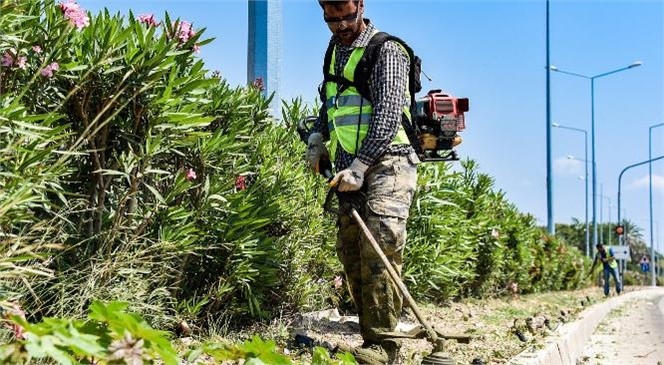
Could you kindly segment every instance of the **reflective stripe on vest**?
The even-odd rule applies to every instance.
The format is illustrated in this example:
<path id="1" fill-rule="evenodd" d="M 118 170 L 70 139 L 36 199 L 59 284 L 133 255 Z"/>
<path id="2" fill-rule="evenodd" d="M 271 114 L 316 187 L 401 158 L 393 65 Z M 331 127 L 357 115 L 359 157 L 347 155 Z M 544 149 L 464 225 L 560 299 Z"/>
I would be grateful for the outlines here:
<path id="1" fill-rule="evenodd" d="M 328 80 L 325 85 L 328 126 L 330 133 L 330 149 L 332 161 L 336 158 L 337 142 L 347 152 L 355 155 L 359 147 L 367 134 L 373 111 L 373 107 L 369 101 L 361 96 L 354 86 L 348 87 L 339 94 L 339 84 Z M 343 77 L 353 83 L 355 70 L 365 50 L 364 46 L 353 50 L 350 57 L 343 70 Z M 410 143 L 402 125 L 392 142 L 393 145 Z M 329 73 L 333 75 L 335 71 L 336 45 L 333 50 L 330 65 Z M 410 121 L 410 111 L 408 106 L 403 106 L 403 112 Z M 406 97 L 410 101 L 410 95 L 407 90 Z"/>

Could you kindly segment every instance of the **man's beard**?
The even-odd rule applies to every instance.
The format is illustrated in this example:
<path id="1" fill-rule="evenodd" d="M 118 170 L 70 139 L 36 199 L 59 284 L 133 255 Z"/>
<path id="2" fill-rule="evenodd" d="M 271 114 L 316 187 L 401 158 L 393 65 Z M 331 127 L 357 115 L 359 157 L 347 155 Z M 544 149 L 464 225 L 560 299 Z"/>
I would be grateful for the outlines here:
<path id="1" fill-rule="evenodd" d="M 339 38 L 344 39 L 348 39 L 353 37 L 359 35 L 359 27 L 357 30 L 351 29 L 347 29 L 343 31 L 338 32 L 337 35 Z"/>

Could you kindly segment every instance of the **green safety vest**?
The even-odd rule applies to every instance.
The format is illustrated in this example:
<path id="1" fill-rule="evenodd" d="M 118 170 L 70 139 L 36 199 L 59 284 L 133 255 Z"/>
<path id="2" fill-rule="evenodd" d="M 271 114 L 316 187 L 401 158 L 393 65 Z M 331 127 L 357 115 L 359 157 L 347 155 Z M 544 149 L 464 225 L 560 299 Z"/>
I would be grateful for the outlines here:
<path id="1" fill-rule="evenodd" d="M 611 248 L 608 250 L 606 250 L 604 255 L 603 255 L 600 253 L 598 253 L 600 257 L 601 258 L 605 258 L 607 259 L 611 257 L 614 257 L 614 260 L 605 263 L 603 262 L 604 265 L 608 265 L 609 267 L 613 269 L 617 269 L 618 268 L 618 264 L 617 261 L 614 256 L 613 251 Z"/>
<path id="2" fill-rule="evenodd" d="M 343 88 L 337 83 L 333 81 L 326 81 L 325 86 L 325 91 L 328 122 L 328 126 L 330 133 L 330 147 L 332 162 L 334 160 L 338 143 L 346 152 L 356 155 L 361 144 L 367 135 L 373 109 L 371 103 L 366 99 L 362 97 L 355 86 Z M 358 47 L 353 50 L 350 57 L 343 70 L 343 77 L 352 83 L 354 79 L 355 70 L 365 51 L 365 47 Z M 393 145 L 402 144 L 411 144 L 404 129 L 401 125 L 392 143 Z M 336 45 L 331 58 L 329 73 L 333 75 L 335 71 L 335 63 Z M 403 106 L 403 114 L 410 120 L 410 110 L 408 106 Z M 410 94 L 407 89 L 407 99 L 410 100 Z"/>

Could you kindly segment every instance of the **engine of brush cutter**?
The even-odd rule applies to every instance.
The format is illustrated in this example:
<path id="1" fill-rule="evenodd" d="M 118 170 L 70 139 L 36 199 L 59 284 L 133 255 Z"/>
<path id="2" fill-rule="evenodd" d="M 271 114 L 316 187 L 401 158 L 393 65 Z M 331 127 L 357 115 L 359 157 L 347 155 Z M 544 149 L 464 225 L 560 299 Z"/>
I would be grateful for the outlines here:
<path id="1" fill-rule="evenodd" d="M 458 133 L 465 129 L 465 114 L 469 109 L 469 99 L 455 97 L 440 90 L 432 90 L 422 98 L 417 99 L 414 112 L 414 121 L 420 146 L 414 146 L 422 162 L 448 161 L 459 159 L 454 148 L 463 141 Z"/>

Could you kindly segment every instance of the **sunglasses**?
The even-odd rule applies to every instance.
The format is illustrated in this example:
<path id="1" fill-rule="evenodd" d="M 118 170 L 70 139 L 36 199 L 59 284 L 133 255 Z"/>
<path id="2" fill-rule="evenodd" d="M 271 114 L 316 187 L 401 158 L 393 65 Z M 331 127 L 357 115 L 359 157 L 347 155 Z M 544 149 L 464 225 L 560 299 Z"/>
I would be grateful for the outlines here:
<path id="1" fill-rule="evenodd" d="M 330 28 L 331 27 L 339 27 L 344 22 L 346 26 L 351 23 L 356 21 L 358 15 L 358 11 L 356 9 L 356 11 L 348 15 L 341 17 L 325 17 L 324 15 L 324 20 Z"/>

